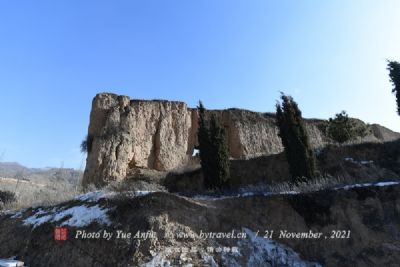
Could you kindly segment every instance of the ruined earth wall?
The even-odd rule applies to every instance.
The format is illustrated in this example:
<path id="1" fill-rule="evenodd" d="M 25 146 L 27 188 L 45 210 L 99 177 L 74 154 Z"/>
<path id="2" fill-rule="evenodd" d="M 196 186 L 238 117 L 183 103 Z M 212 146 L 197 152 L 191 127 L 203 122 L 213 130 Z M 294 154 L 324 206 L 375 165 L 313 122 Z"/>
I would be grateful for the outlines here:
<path id="1" fill-rule="evenodd" d="M 186 165 L 190 161 L 194 148 L 197 144 L 197 109 L 188 108 L 184 102 L 156 100 L 132 100 L 126 96 L 119 96 L 114 94 L 104 93 L 98 95 L 93 99 L 88 136 L 89 151 L 83 181 L 84 185 L 91 183 L 102 184 L 118 179 L 123 179 L 126 175 L 128 170 L 134 168 L 145 168 L 163 171 L 169 171 Z M 279 137 L 274 115 L 267 113 L 261 113 L 238 109 L 226 109 L 228 110 L 209 111 L 217 114 L 228 133 L 230 154 L 233 159 L 246 159 L 283 152 L 282 144 Z M 314 148 L 321 147 L 329 141 L 319 129 L 320 120 L 305 120 L 311 143 Z M 399 135 L 390 133 L 384 131 L 384 136 L 395 137 Z M 374 133 L 382 135 L 380 130 L 375 127 Z M 372 141 L 377 138 L 373 135 L 368 137 Z"/>

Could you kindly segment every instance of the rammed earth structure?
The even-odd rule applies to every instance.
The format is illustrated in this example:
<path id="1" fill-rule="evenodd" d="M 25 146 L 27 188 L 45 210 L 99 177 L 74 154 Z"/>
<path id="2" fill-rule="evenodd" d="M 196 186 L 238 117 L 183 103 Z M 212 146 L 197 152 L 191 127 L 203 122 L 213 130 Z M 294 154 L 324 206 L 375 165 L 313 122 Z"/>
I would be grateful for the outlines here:
<path id="1" fill-rule="evenodd" d="M 125 179 L 131 169 L 148 169 L 160 171 L 169 171 L 186 167 L 192 162 L 194 153 L 198 145 L 197 135 L 198 127 L 198 114 L 196 108 L 189 108 L 185 103 L 177 101 L 155 100 L 140 100 L 108 93 L 97 94 L 93 100 L 87 137 L 87 162 L 82 182 L 84 186 L 91 184 L 104 185 L 112 181 Z M 280 153 L 284 150 L 279 136 L 274 113 L 262 113 L 233 108 L 224 110 L 207 110 L 206 114 L 208 118 L 214 113 L 227 131 L 230 159 L 248 159 Z M 324 120 L 311 120 L 305 120 L 306 129 L 313 148 L 320 148 L 331 142 L 319 126 Z M 368 142 L 374 142 L 391 141 L 400 138 L 399 134 L 378 125 L 371 125 L 372 132 L 361 141 Z"/>

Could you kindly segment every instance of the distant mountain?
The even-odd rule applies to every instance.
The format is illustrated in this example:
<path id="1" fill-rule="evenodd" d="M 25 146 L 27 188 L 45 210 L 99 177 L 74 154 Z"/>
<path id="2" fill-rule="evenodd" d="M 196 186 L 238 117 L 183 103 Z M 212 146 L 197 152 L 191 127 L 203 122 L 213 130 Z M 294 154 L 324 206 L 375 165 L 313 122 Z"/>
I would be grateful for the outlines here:
<path id="1" fill-rule="evenodd" d="M 52 167 L 40 168 L 29 168 L 22 165 L 16 162 L 0 162 L 0 177 L 5 178 L 17 178 L 27 180 L 38 183 L 50 183 L 58 181 L 63 181 L 74 184 L 80 179 L 83 173 L 81 171 L 70 168 L 56 168 Z"/>
<path id="2" fill-rule="evenodd" d="M 29 168 L 26 167 L 16 162 L 0 162 L 0 177 L 7 177 L 14 178 L 17 173 L 21 173 L 21 172 L 25 173 L 29 172 Z"/>

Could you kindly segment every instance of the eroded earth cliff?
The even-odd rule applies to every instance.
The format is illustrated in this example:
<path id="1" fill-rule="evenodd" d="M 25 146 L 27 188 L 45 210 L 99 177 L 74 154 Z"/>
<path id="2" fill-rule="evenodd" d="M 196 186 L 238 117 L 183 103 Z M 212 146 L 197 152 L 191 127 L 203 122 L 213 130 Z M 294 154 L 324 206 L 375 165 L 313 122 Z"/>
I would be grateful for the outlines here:
<path id="1" fill-rule="evenodd" d="M 189 165 L 193 159 L 192 155 L 197 143 L 197 136 L 198 118 L 197 109 L 189 108 L 182 102 L 157 100 L 148 101 L 144 100 L 131 100 L 129 97 L 106 93 L 96 95 L 93 100 L 87 139 L 88 149 L 87 161 L 83 181 L 84 186 L 91 183 L 102 185 L 114 180 L 124 179 L 130 169 L 143 168 L 161 171 L 169 171 Z M 206 111 L 217 114 L 228 133 L 230 156 L 234 159 L 246 159 L 281 153 L 283 149 L 273 114 L 255 112 L 239 109 Z M 322 120 L 306 120 L 306 125 L 312 146 L 317 149 L 332 141 L 321 130 Z M 362 140 L 375 142 L 390 141 L 400 138 L 399 134 L 378 125 L 371 125 L 371 133 Z"/>

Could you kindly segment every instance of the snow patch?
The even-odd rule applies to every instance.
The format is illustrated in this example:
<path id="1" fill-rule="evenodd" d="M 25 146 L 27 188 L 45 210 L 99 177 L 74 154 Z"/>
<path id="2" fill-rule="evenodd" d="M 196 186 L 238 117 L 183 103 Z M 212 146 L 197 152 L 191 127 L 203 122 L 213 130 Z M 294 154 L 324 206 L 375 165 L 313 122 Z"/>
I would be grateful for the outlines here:
<path id="1" fill-rule="evenodd" d="M 139 197 L 147 195 L 153 193 L 157 192 L 158 191 L 128 191 L 127 194 L 128 196 L 133 197 Z"/>
<path id="2" fill-rule="evenodd" d="M 220 195 L 222 196 L 205 195 L 196 195 L 192 197 L 193 199 L 200 200 L 217 200 L 228 199 L 236 197 L 237 196 L 226 196 Z"/>
<path id="3" fill-rule="evenodd" d="M 374 163 L 371 159 L 370 161 L 360 161 L 359 163 L 362 165 L 366 165 Z"/>
<path id="4" fill-rule="evenodd" d="M 301 192 L 295 191 L 269 192 L 267 188 L 266 190 L 263 186 L 262 189 L 258 190 L 252 187 L 245 187 L 239 189 L 239 194 L 218 194 L 196 195 L 191 198 L 198 200 L 217 200 L 230 199 L 246 197 L 257 196 L 261 196 L 268 197 L 266 196 L 285 195 L 292 195 L 301 194 Z M 398 181 L 389 181 L 387 182 L 369 183 L 365 183 L 355 184 L 338 187 L 330 188 L 326 188 L 332 190 L 337 190 L 341 189 L 348 190 L 354 188 L 366 187 L 373 186 L 383 187 L 384 186 L 398 185 L 400 182 Z"/>
<path id="5" fill-rule="evenodd" d="M 170 261 L 166 260 L 165 257 L 166 255 L 162 254 L 164 253 L 160 253 L 156 255 L 152 258 L 152 260 L 140 266 L 143 267 L 171 267 Z"/>
<path id="6" fill-rule="evenodd" d="M 249 191 L 247 192 L 243 191 L 238 194 L 230 195 L 197 195 L 193 196 L 194 199 L 201 200 L 216 200 L 229 199 L 245 197 L 256 196 L 264 196 L 283 195 L 290 195 L 299 194 L 299 192 L 295 191 L 272 192 L 268 192 L 256 191 L 255 192 Z"/>
<path id="7" fill-rule="evenodd" d="M 315 267 L 321 266 L 320 264 L 313 262 L 303 261 L 298 254 L 290 248 L 273 240 L 261 237 L 249 229 L 243 227 L 243 231 L 247 234 L 247 238 L 238 241 L 237 243 L 240 253 L 222 253 L 221 259 L 224 266 L 238 267 L 243 266 L 278 266 Z"/>
<path id="8" fill-rule="evenodd" d="M 110 221 L 106 213 L 107 213 L 108 209 L 104 209 L 98 205 L 88 207 L 90 206 L 81 205 L 65 209 L 66 208 L 54 208 L 46 211 L 40 208 L 32 215 L 24 220 L 23 219 L 24 225 L 31 225 L 35 228 L 45 223 L 58 222 L 62 221 L 66 218 L 69 218 L 60 224 L 63 226 L 68 226 L 81 227 L 89 225 L 93 222 L 97 222 L 101 224 L 110 225 Z"/>
<path id="9" fill-rule="evenodd" d="M 63 227 L 65 225 L 78 227 L 82 227 L 90 224 L 95 221 L 102 224 L 109 225 L 111 224 L 106 213 L 108 210 L 102 208 L 98 205 L 90 207 L 82 206 L 73 207 L 56 214 L 54 217 L 53 221 L 59 221 L 63 219 L 68 216 L 71 216 L 68 220 L 62 223 Z"/>
<path id="10" fill-rule="evenodd" d="M 354 188 L 370 187 L 373 186 L 382 187 L 387 186 L 396 185 L 400 184 L 400 182 L 394 181 L 390 181 L 386 182 L 370 183 L 357 184 L 349 185 L 348 185 L 341 187 L 333 188 L 336 190 L 341 189 L 348 190 Z"/>
<path id="11" fill-rule="evenodd" d="M 13 214 L 10 218 L 14 219 L 18 218 L 22 218 L 23 214 L 27 209 L 25 208 L 26 209 L 22 209 L 16 212 L 13 212 L 9 211 L 8 214 L 5 215 L 9 215 Z"/>
<path id="12" fill-rule="evenodd" d="M 75 200 L 77 200 L 89 202 L 96 202 L 101 199 L 104 198 L 105 198 L 106 195 L 105 192 L 101 191 L 92 191 L 94 192 L 89 192 L 79 196 L 75 197 Z"/>
<path id="13" fill-rule="evenodd" d="M 75 197 L 75 200 L 77 200 L 85 202 L 96 202 L 100 200 L 101 199 L 107 199 L 120 195 L 120 193 L 114 192 L 106 192 L 99 190 L 100 191 L 95 191 L 86 193 L 82 195 Z M 124 194 L 130 197 L 135 197 L 144 196 L 148 194 L 156 192 L 157 191 L 126 191 L 128 192 L 124 192 Z"/>
<path id="14" fill-rule="evenodd" d="M 15 267 L 24 266 L 24 262 L 19 261 L 11 259 L 0 259 L 0 267 Z"/>
<path id="15" fill-rule="evenodd" d="M 0 210 L 0 215 L 13 215 L 17 212 L 11 210 Z"/>
<path id="16" fill-rule="evenodd" d="M 24 223 L 24 225 L 33 225 L 33 228 L 35 228 L 45 223 L 50 222 L 53 217 L 54 216 L 48 215 L 39 217 L 38 218 L 36 214 L 33 216 L 29 217 L 23 221 Z"/>
<path id="17" fill-rule="evenodd" d="M 375 162 L 371 160 L 365 160 L 357 161 L 352 158 L 348 157 L 344 158 L 345 161 L 351 162 L 361 165 L 367 165 L 372 164 Z"/>
<path id="18" fill-rule="evenodd" d="M 386 186 L 388 186 L 400 184 L 400 182 L 397 182 L 394 181 L 390 182 L 380 182 L 375 184 L 375 186 L 381 187 Z"/>
<path id="19" fill-rule="evenodd" d="M 191 260 L 191 258 L 187 258 L 186 252 L 179 255 L 179 264 L 177 265 L 171 265 L 171 261 L 167 260 L 167 256 L 171 256 L 171 252 L 162 251 L 157 253 L 155 252 L 152 253 L 150 250 L 150 254 L 151 254 L 153 258 L 148 262 L 141 265 L 139 266 L 142 267 L 169 267 L 176 266 L 189 267 L 193 267 L 194 265 L 190 263 L 184 263 Z M 213 257 L 208 254 L 204 252 L 201 252 L 201 257 L 203 261 L 211 267 L 218 267 Z"/>
<path id="20" fill-rule="evenodd" d="M 211 267 L 218 267 L 217 263 L 215 262 L 214 258 L 206 253 L 202 254 L 202 257 L 203 261 Z"/>

